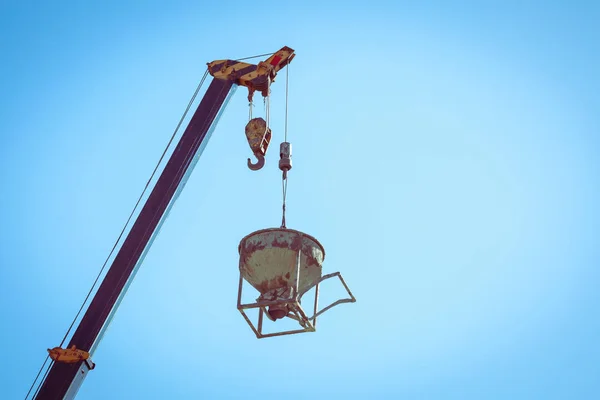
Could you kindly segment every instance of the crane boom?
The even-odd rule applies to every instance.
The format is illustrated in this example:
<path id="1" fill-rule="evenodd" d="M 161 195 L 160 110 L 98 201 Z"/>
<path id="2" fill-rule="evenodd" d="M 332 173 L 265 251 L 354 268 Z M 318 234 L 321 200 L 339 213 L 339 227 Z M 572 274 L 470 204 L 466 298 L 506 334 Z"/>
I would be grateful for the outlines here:
<path id="1" fill-rule="evenodd" d="M 216 122 L 217 117 L 234 85 L 246 86 L 249 90 L 249 98 L 258 89 L 264 95 L 268 95 L 268 85 L 273 81 L 277 71 L 290 62 L 294 55 L 292 49 L 284 47 L 264 62 L 255 65 L 229 60 L 216 61 L 208 64 L 208 70 L 213 79 L 172 154 L 115 257 L 110 267 L 67 346 L 70 350 L 73 362 L 62 362 L 57 359 L 51 366 L 35 398 L 39 400 L 70 399 L 74 398 L 88 372 L 95 367 L 89 356 L 101 338 L 104 331 L 135 274 L 159 226 L 176 197 L 178 191 L 194 159 L 202 148 Z M 53 352 L 60 352 L 60 348 L 54 348 Z M 79 358 L 78 351 L 86 355 Z"/>

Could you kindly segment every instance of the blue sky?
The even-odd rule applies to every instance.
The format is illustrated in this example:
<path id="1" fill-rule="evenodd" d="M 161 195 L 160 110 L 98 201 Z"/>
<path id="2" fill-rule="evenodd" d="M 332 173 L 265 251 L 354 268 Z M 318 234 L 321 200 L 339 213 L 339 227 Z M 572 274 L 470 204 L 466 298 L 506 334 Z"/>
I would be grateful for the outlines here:
<path id="1" fill-rule="evenodd" d="M 284 81 L 281 75 L 273 87 L 271 119 L 274 137 L 264 170 L 252 172 L 244 165 L 250 153 L 243 131 L 248 116 L 244 89 L 238 89 L 186 187 L 162 229 L 94 357 L 97 366 L 84 383 L 78 399 L 252 399 L 256 398 L 457 399 L 591 399 L 600 389 L 599 301 L 600 161 L 600 105 L 598 5 L 591 2 L 316 2 L 289 3 L 113 2 L 63 2 L 52 4 L 20 1 L 0 4 L 1 95 L 0 120 L 0 216 L 0 309 L 4 358 L 0 372 L 5 399 L 23 398 L 46 354 L 45 349 L 58 344 L 99 270 L 204 71 L 206 61 L 272 52 L 287 44 L 298 52 L 290 68 L 289 138 L 294 150 L 288 193 L 288 226 L 314 235 L 326 247 L 325 272 L 341 271 L 359 301 L 326 312 L 316 333 L 257 341 L 235 308 L 237 284 L 237 245 L 251 231 L 279 225 L 281 192 L 276 150 L 283 137 Z M 323 302 L 341 293 L 333 283 L 323 287 Z"/>

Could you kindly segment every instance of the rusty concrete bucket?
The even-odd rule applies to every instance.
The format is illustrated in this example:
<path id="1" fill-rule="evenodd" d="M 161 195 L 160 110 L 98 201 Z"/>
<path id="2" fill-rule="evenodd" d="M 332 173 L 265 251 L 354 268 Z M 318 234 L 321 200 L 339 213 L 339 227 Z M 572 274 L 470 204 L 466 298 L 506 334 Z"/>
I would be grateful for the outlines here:
<path id="1" fill-rule="evenodd" d="M 356 301 L 339 272 L 322 276 L 322 265 L 325 254 L 324 248 L 314 237 L 296 230 L 284 228 L 272 228 L 253 232 L 242 239 L 238 248 L 240 259 L 239 265 L 240 275 L 237 306 L 240 311 L 258 338 L 276 336 L 315 331 L 318 316 L 338 304 Z M 349 298 L 339 300 L 318 311 L 319 284 L 325 280 L 337 276 L 348 293 Z M 263 319 L 265 315 L 272 321 L 288 317 L 298 322 L 301 329 L 269 333 L 263 333 Z M 254 304 L 241 304 L 243 279 L 261 293 Z M 301 306 L 301 297 L 315 286 L 314 312 L 312 317 L 308 317 Z M 258 322 L 256 328 L 244 310 L 259 308 Z"/>

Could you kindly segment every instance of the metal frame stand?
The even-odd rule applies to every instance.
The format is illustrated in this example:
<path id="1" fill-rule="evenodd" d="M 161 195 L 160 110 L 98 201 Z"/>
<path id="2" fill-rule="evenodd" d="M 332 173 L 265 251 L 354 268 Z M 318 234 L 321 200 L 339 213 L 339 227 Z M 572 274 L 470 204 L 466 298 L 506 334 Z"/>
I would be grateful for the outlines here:
<path id="1" fill-rule="evenodd" d="M 316 284 L 315 288 L 314 313 L 312 317 L 308 317 L 300 304 L 300 299 L 298 295 L 298 287 L 300 279 L 300 270 L 301 248 L 297 255 L 297 271 L 294 284 L 291 291 L 292 295 L 288 298 L 268 301 L 258 301 L 254 303 L 246 304 L 242 304 L 241 300 L 243 288 L 243 277 L 240 267 L 240 273 L 237 306 L 242 315 L 255 334 L 258 339 L 270 337 L 310 332 L 316 332 L 317 317 L 333 307 L 343 303 L 351 303 L 357 301 L 346 284 L 340 272 L 333 273 L 322 276 Z M 266 306 L 285 305 L 289 309 L 287 317 L 297 321 L 302 329 L 290 330 L 271 333 L 263 333 L 263 320 L 265 314 L 270 319 Z M 318 304 L 319 287 L 320 283 L 335 276 L 339 278 L 341 282 L 348 294 L 350 298 L 340 299 L 317 312 Z M 247 315 L 244 310 L 259 308 L 258 322 L 256 327 Z M 239 258 L 241 267 L 243 256 Z"/>

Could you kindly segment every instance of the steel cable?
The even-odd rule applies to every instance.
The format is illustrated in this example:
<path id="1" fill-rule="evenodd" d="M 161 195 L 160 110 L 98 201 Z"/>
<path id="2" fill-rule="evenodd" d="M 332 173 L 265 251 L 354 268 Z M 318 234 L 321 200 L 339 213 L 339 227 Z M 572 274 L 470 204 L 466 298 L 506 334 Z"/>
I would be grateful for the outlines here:
<path id="1" fill-rule="evenodd" d="M 166 154 L 171 145 L 197 96 L 208 74 L 208 70 L 206 70 L 192 97 L 189 102 L 174 131 L 153 171 L 136 203 L 104 263 L 80 307 L 76 315 L 68 329 L 58 347 L 62 347 L 90 297 L 120 241 L 136 211 L 147 190 Z M 26 395 L 25 400 L 27 400 L 47 362 L 50 356 L 48 355 L 37 374 L 29 390 Z M 36 390 L 33 397 L 37 394 L 51 367 L 51 362 Z"/>

